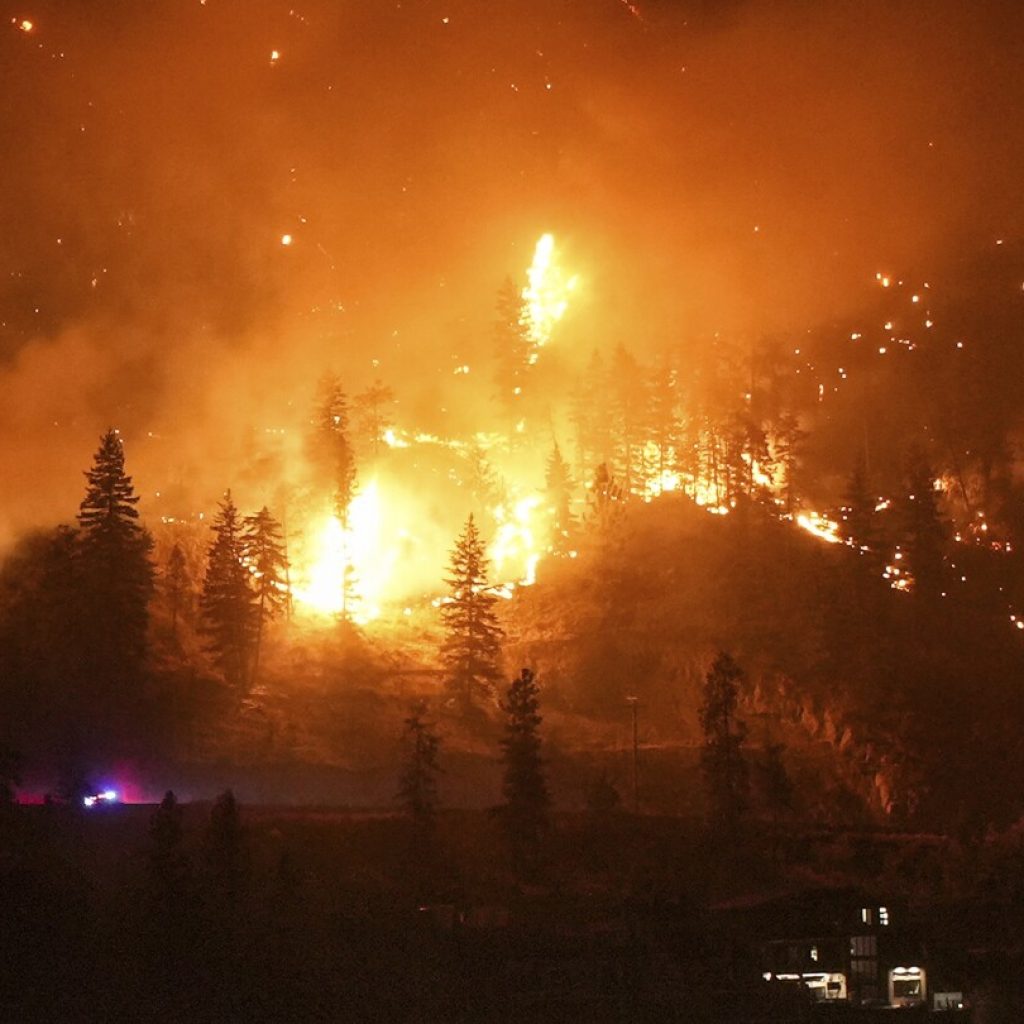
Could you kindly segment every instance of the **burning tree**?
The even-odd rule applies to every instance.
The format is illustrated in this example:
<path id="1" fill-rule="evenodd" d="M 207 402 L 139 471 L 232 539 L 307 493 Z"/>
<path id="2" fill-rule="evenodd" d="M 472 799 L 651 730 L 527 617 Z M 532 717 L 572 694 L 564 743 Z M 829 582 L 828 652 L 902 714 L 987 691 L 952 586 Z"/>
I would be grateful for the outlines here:
<path id="1" fill-rule="evenodd" d="M 256 515 L 247 517 L 244 522 L 245 531 L 242 540 L 245 561 L 252 575 L 256 604 L 256 622 L 251 679 L 251 685 L 255 684 L 259 665 L 264 623 L 287 605 L 287 561 L 284 550 L 281 526 L 265 505 Z"/>
<path id="2" fill-rule="evenodd" d="M 501 709 L 506 714 L 505 735 L 502 741 L 504 772 L 503 793 L 505 800 L 501 811 L 513 853 L 513 860 L 519 867 L 528 868 L 534 864 L 542 835 L 547 825 L 550 800 L 541 757 L 539 694 L 534 672 L 524 667 L 519 677 L 512 681 Z"/>
<path id="3" fill-rule="evenodd" d="M 501 675 L 499 666 L 503 632 L 497 620 L 495 609 L 497 598 L 488 589 L 488 564 L 483 543 L 471 513 L 453 549 L 449 569 L 451 575 L 444 580 L 450 589 L 450 597 L 441 607 L 446 633 L 441 652 L 449 688 L 460 698 L 464 708 L 471 706 L 477 694 L 488 694 Z"/>
<path id="4" fill-rule="evenodd" d="M 907 492 L 900 509 L 906 553 L 914 583 L 914 593 L 924 598 L 935 598 L 942 591 L 946 570 L 944 562 L 944 550 L 947 540 L 947 528 L 940 514 L 932 469 L 920 452 L 914 452 L 911 457 L 907 480 Z"/>
<path id="5" fill-rule="evenodd" d="M 508 413 L 512 424 L 520 421 L 524 414 L 524 395 L 533 347 L 522 294 L 509 276 L 503 283 L 498 292 L 494 333 L 498 365 L 497 374 L 497 384 L 500 398 Z"/>
<path id="6" fill-rule="evenodd" d="M 121 679 L 138 673 L 145 655 L 148 620 L 148 603 L 154 587 L 154 568 L 150 558 L 152 539 L 138 523 L 137 496 L 134 491 L 131 477 L 125 474 L 123 445 L 117 431 L 110 429 L 101 439 L 92 468 L 86 472 L 87 490 L 79 509 L 80 541 L 78 552 L 78 566 L 82 589 L 87 661 L 98 677 Z"/>
<path id="7" fill-rule="evenodd" d="M 369 388 L 354 397 L 354 406 L 361 434 L 365 437 L 374 458 L 379 455 L 382 442 L 387 428 L 393 425 L 387 409 L 395 403 L 394 391 L 377 378 Z"/>
<path id="8" fill-rule="evenodd" d="M 185 606 L 188 596 L 191 581 L 189 577 L 186 558 L 180 544 L 176 542 L 171 549 L 164 572 L 163 587 L 171 613 L 171 625 L 172 633 L 177 637 L 177 627 L 178 619 Z"/>
<path id="9" fill-rule="evenodd" d="M 398 798 L 417 832 L 422 836 L 432 831 L 438 801 L 437 776 L 440 771 L 438 760 L 441 740 L 426 718 L 426 707 L 422 702 L 413 707 L 409 717 L 405 719 L 405 759 L 400 776 Z"/>
<path id="10" fill-rule="evenodd" d="M 355 494 L 356 482 L 356 469 L 355 458 L 349 435 L 350 431 L 348 401 L 339 379 L 332 374 L 321 379 L 315 418 L 313 442 L 314 461 L 332 491 L 336 512 L 343 526 L 347 525 L 348 508 Z"/>
<path id="11" fill-rule="evenodd" d="M 607 464 L 603 463 L 598 466 L 587 495 L 589 519 L 602 533 L 612 526 L 622 508 L 624 497 L 623 489 L 609 472 Z"/>
<path id="12" fill-rule="evenodd" d="M 552 546 L 555 552 L 562 553 L 570 546 L 572 534 L 575 524 L 571 509 L 571 502 L 573 483 L 568 465 L 564 459 L 556 441 L 548 460 L 546 469 L 545 484 L 547 505 L 551 521 Z"/>
<path id="13" fill-rule="evenodd" d="M 208 649 L 230 685 L 239 688 L 245 684 L 258 619 L 250 573 L 243 562 L 246 550 L 240 517 L 228 490 L 213 527 L 215 538 L 209 550 L 207 569 L 201 597 L 202 631 L 208 638 Z"/>
<path id="14" fill-rule="evenodd" d="M 736 717 L 740 684 L 745 674 L 728 653 L 720 652 L 705 677 L 702 702 L 699 709 L 699 718 L 704 737 L 701 765 L 713 818 L 720 825 L 732 825 L 746 809 L 749 796 L 749 771 L 741 750 L 747 729 Z"/>
<path id="15" fill-rule="evenodd" d="M 350 507 L 355 496 L 357 479 L 355 455 L 349 436 L 349 414 L 347 398 L 338 377 L 331 375 L 324 378 L 320 384 L 313 442 L 314 460 L 330 484 L 334 513 L 347 539 L 350 525 Z M 350 621 L 353 613 L 354 593 L 354 571 L 350 552 L 346 551 L 340 580 L 341 594 L 339 616 L 344 621 Z"/>

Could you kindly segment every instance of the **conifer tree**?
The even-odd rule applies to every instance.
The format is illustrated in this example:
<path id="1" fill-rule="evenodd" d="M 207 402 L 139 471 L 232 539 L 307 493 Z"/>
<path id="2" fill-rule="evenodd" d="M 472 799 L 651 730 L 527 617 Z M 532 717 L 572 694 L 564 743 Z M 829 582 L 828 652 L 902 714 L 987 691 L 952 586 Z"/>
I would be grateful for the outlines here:
<path id="1" fill-rule="evenodd" d="M 355 396 L 354 405 L 361 433 L 367 439 L 369 448 L 374 458 L 379 455 L 386 431 L 392 424 L 388 411 L 395 401 L 394 391 L 377 378 L 370 387 Z"/>
<path id="2" fill-rule="evenodd" d="M 10 806 L 17 803 L 17 790 L 21 783 L 21 757 L 15 750 L 0 743 L 0 808 Z"/>
<path id="3" fill-rule="evenodd" d="M 347 536 L 350 524 L 350 509 L 357 490 L 357 476 L 355 456 L 349 434 L 349 414 L 347 397 L 337 376 L 327 375 L 320 383 L 315 425 L 314 450 L 317 455 L 317 462 L 331 490 L 334 514 Z M 349 554 L 346 550 L 340 585 L 341 606 L 339 616 L 343 622 L 350 622 L 353 613 L 354 567 Z"/>
<path id="4" fill-rule="evenodd" d="M 800 426 L 797 416 L 790 412 L 781 412 L 775 419 L 771 433 L 771 445 L 775 462 L 779 471 L 779 482 L 784 507 L 787 512 L 792 512 L 794 506 L 796 475 L 801 447 L 808 435 Z"/>
<path id="5" fill-rule="evenodd" d="M 569 468 L 561 453 L 559 446 L 556 441 L 546 465 L 545 485 L 547 505 L 551 526 L 552 546 L 556 552 L 563 553 L 570 547 L 575 524 L 571 508 L 573 484 Z"/>
<path id="6" fill-rule="evenodd" d="M 506 717 L 505 734 L 501 744 L 504 769 L 502 817 L 509 839 L 515 863 L 522 869 L 534 866 L 542 835 L 547 826 L 550 801 L 541 755 L 539 695 L 534 672 L 524 667 L 519 677 L 513 680 L 501 706 Z"/>
<path id="7" fill-rule="evenodd" d="M 356 491 L 356 462 L 350 439 L 350 431 L 348 399 L 337 376 L 329 375 L 320 381 L 315 423 L 314 449 L 326 483 L 330 490 L 336 515 L 344 528 L 348 526 L 349 508 Z"/>
<path id="8" fill-rule="evenodd" d="M 794 788 L 783 758 L 785 746 L 779 743 L 767 743 L 760 761 L 757 766 L 757 775 L 759 795 L 765 807 L 776 821 L 794 808 Z"/>
<path id="9" fill-rule="evenodd" d="M 478 443 L 474 443 L 467 449 L 468 473 L 467 486 L 470 492 L 474 517 L 493 521 L 494 509 L 503 502 L 504 494 L 504 486 L 492 466 L 483 447 Z"/>
<path id="10" fill-rule="evenodd" d="M 856 547 L 866 546 L 873 548 L 877 546 L 877 534 L 875 516 L 875 501 L 870 492 L 865 461 L 861 454 L 856 461 L 844 494 L 844 522 L 843 535 Z"/>
<path id="11" fill-rule="evenodd" d="M 218 894 L 233 902 L 237 900 L 241 894 L 248 868 L 245 835 L 238 804 L 232 790 L 228 789 L 219 795 L 211 810 L 204 841 L 204 851 L 207 869 Z"/>
<path id="12" fill-rule="evenodd" d="M 609 411 L 613 434 L 613 472 L 622 482 L 625 494 L 642 494 L 646 483 L 647 469 L 644 448 L 644 419 L 648 409 L 646 381 L 635 358 L 620 344 L 614 354 L 607 389 L 611 399 Z"/>
<path id="13" fill-rule="evenodd" d="M 201 599 L 202 631 L 208 638 L 208 649 L 230 685 L 237 688 L 243 687 L 247 679 L 257 620 L 254 592 L 251 583 L 251 575 L 244 562 L 245 548 L 240 517 L 228 490 L 213 527 L 214 539 L 209 550 L 208 562 Z"/>
<path id="14" fill-rule="evenodd" d="M 600 532 L 604 532 L 613 525 L 622 510 L 624 498 L 623 489 L 609 472 L 607 464 L 603 463 L 598 466 L 587 495 L 588 517 Z"/>
<path id="15" fill-rule="evenodd" d="M 438 760 L 441 740 L 426 718 L 426 707 L 422 702 L 413 707 L 409 716 L 405 720 L 404 748 L 404 760 L 400 776 L 398 798 L 406 814 L 420 835 L 424 836 L 432 831 L 438 802 L 437 777 L 440 771 Z"/>
<path id="16" fill-rule="evenodd" d="M 86 472 L 87 488 L 79 509 L 80 538 L 78 566 L 82 589 L 84 625 L 85 659 L 97 679 L 120 680 L 138 674 L 145 656 L 149 600 L 154 588 L 154 569 L 150 557 L 153 541 L 138 522 L 137 500 L 131 477 L 125 473 L 123 444 L 117 431 L 111 429 L 102 437 L 91 469 Z"/>
<path id="17" fill-rule="evenodd" d="M 440 606 L 446 634 L 441 652 L 449 689 L 458 697 L 465 709 L 471 706 L 477 697 L 489 693 L 501 676 L 499 665 L 503 634 L 495 612 L 497 598 L 488 591 L 488 562 L 483 544 L 471 513 L 452 551 L 449 575 L 445 580 L 449 588 L 449 600 Z"/>
<path id="18" fill-rule="evenodd" d="M 656 447 L 655 464 L 651 467 L 657 475 L 657 488 L 659 492 L 663 489 L 666 475 L 676 469 L 681 434 L 678 410 L 678 374 L 667 358 L 661 362 L 652 375 L 648 389 L 649 399 L 649 422 L 651 439 Z"/>
<path id="19" fill-rule="evenodd" d="M 164 577 L 164 589 L 171 614 L 171 625 L 173 634 L 177 636 L 177 625 L 179 617 L 184 609 L 187 600 L 190 584 L 187 564 L 185 556 L 180 544 L 175 542 L 168 556 Z"/>
<path id="20" fill-rule="evenodd" d="M 524 314 L 522 293 L 509 276 L 498 291 L 494 329 L 497 361 L 497 386 L 500 399 L 506 410 L 512 423 L 516 423 L 523 418 L 526 401 L 527 378 L 531 364 L 532 345 Z"/>
<path id="21" fill-rule="evenodd" d="M 912 453 L 906 486 L 906 494 L 900 510 L 907 561 L 914 580 L 914 593 L 924 599 L 936 598 L 943 591 L 946 572 L 944 553 L 948 530 L 939 510 L 937 494 L 933 483 L 934 473 L 921 453 Z"/>
<path id="22" fill-rule="evenodd" d="M 151 843 L 149 866 L 153 897 L 158 906 L 168 913 L 176 910 L 184 893 L 184 885 L 187 872 L 187 860 L 181 849 L 183 838 L 182 809 L 173 792 L 168 789 L 151 820 L 149 832 Z"/>
<path id="23" fill-rule="evenodd" d="M 256 515 L 245 518 L 242 542 L 245 563 L 251 574 L 256 604 L 256 620 L 250 685 L 255 685 L 258 671 L 265 623 L 286 608 L 288 595 L 287 586 L 287 562 L 284 551 L 281 526 L 265 506 Z"/>
<path id="24" fill-rule="evenodd" d="M 701 765 L 712 817 L 716 824 L 726 827 L 734 824 L 747 808 L 749 795 L 749 771 L 741 750 L 747 729 L 736 717 L 740 683 L 744 677 L 742 670 L 726 652 L 720 652 L 706 675 L 703 690 L 703 699 L 698 712 L 704 738 Z"/>

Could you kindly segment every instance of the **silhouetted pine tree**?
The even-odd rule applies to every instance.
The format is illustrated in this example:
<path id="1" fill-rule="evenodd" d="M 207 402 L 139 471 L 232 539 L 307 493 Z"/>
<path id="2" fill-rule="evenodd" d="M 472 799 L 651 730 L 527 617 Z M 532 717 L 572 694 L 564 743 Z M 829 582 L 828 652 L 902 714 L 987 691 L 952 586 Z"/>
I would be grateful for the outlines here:
<path id="1" fill-rule="evenodd" d="M 501 743 L 504 768 L 502 819 L 506 829 L 514 861 L 519 869 L 528 869 L 535 866 L 542 836 L 547 827 L 550 801 L 541 756 L 539 697 L 534 672 L 524 667 L 519 677 L 512 681 L 502 705 L 506 718 L 504 738 Z"/>
<path id="2" fill-rule="evenodd" d="M 787 512 L 792 512 L 794 503 L 796 476 L 801 448 L 808 435 L 799 425 L 799 419 L 791 412 L 780 412 L 773 423 L 771 431 L 771 444 L 778 473 L 777 485 L 781 488 L 783 506 Z"/>
<path id="3" fill-rule="evenodd" d="M 496 597 L 488 591 L 488 564 L 483 543 L 471 514 L 451 553 L 450 574 L 445 580 L 450 592 L 450 599 L 440 606 L 446 634 L 441 650 L 448 688 L 460 699 L 464 708 L 472 705 L 477 695 L 487 695 L 501 676 L 499 664 L 503 634 L 495 613 Z"/>
<path id="4" fill-rule="evenodd" d="M 154 570 L 150 557 L 152 539 L 138 523 L 137 499 L 130 476 L 125 473 L 123 444 L 117 432 L 111 428 L 101 439 L 92 468 L 86 472 L 87 488 L 79 509 L 80 539 L 78 554 L 78 574 L 82 600 L 84 659 L 93 676 L 92 682 L 108 684 L 138 675 L 145 657 L 149 602 L 154 587 Z"/>
<path id="5" fill-rule="evenodd" d="M 783 758 L 785 746 L 779 743 L 769 743 L 764 747 L 763 755 L 757 765 L 757 789 L 763 805 L 775 820 L 792 811 L 794 803 L 794 788 Z"/>
<path id="6" fill-rule="evenodd" d="M 440 738 L 426 719 L 426 708 L 421 702 L 414 707 L 405 722 L 404 745 L 404 760 L 399 780 L 398 798 L 406 814 L 415 827 L 417 833 L 422 836 L 432 831 L 438 802 L 437 777 L 440 771 L 438 760 L 440 747 Z"/>
<path id="7" fill-rule="evenodd" d="M 934 473 L 921 453 L 913 453 L 911 459 L 906 485 L 906 494 L 900 509 L 903 532 L 903 547 L 914 582 L 913 591 L 920 598 L 929 599 L 938 597 L 945 588 L 946 568 L 944 562 L 944 553 L 947 540 L 947 527 L 939 512 L 938 496 L 934 486 Z"/>
<path id="8" fill-rule="evenodd" d="M 627 494 L 643 494 L 648 470 L 646 462 L 644 427 L 649 411 L 648 404 L 647 383 L 637 361 L 621 344 L 614 353 L 607 388 L 611 400 L 608 406 L 612 428 L 612 460 L 613 472 L 622 482 L 623 491 Z"/>
<path id="9" fill-rule="evenodd" d="M 334 513 L 346 534 L 350 525 L 350 508 L 357 491 L 357 473 L 355 455 L 351 442 L 348 401 L 339 379 L 331 374 L 321 379 L 314 427 L 313 452 L 323 480 L 330 487 Z M 354 567 L 347 552 L 340 582 L 340 605 L 339 618 L 346 623 L 350 622 L 354 611 Z"/>
<path id="10" fill-rule="evenodd" d="M 623 508 L 625 496 L 622 488 L 610 473 L 607 464 L 603 463 L 598 466 L 587 494 L 588 519 L 599 531 L 604 532 L 615 523 Z"/>
<path id="11" fill-rule="evenodd" d="M 17 803 L 17 790 L 21 783 L 21 757 L 15 750 L 0 744 L 0 807 L 9 806 Z"/>
<path id="12" fill-rule="evenodd" d="M 209 551 L 208 562 L 201 599 L 202 622 L 201 629 L 208 639 L 208 649 L 230 685 L 241 688 L 247 680 L 257 621 L 257 613 L 250 573 L 243 561 L 245 552 L 242 526 L 237 509 L 228 490 L 213 527 L 215 536 Z"/>
<path id="13" fill-rule="evenodd" d="M 245 564 L 250 571 L 256 603 L 256 622 L 250 685 L 254 685 L 258 674 L 263 635 L 264 623 L 286 608 L 288 595 L 287 586 L 287 562 L 284 551 L 281 527 L 265 505 L 258 513 L 245 519 L 242 543 Z"/>
<path id="14" fill-rule="evenodd" d="M 871 494 L 865 461 L 863 455 L 859 455 L 855 463 L 844 494 L 844 513 L 842 527 L 842 534 L 857 547 L 866 546 L 871 548 L 876 560 L 880 558 L 884 560 L 885 554 L 879 551 L 880 540 L 877 527 L 876 500 Z"/>
<path id="15" fill-rule="evenodd" d="M 594 349 L 586 370 L 580 379 L 573 398 L 571 417 L 576 434 L 578 475 L 582 479 L 589 475 L 598 464 L 610 462 L 614 456 L 611 405 L 607 367 L 600 353 Z"/>
<path id="16" fill-rule="evenodd" d="M 335 514 L 346 529 L 349 522 L 349 509 L 356 492 L 356 462 L 350 439 L 350 429 L 348 399 L 337 376 L 327 375 L 320 383 L 315 423 L 314 447 L 327 484 L 331 491 Z"/>
<path id="17" fill-rule="evenodd" d="M 749 796 L 749 771 L 741 749 L 747 732 L 744 724 L 736 718 L 740 683 L 744 677 L 742 670 L 726 652 L 720 652 L 705 677 L 702 702 L 698 714 L 704 737 L 701 765 L 712 818 L 717 825 L 728 826 L 734 824 L 747 808 Z"/>
<path id="18" fill-rule="evenodd" d="M 466 484 L 471 496 L 473 514 L 476 520 L 494 524 L 495 516 L 495 509 L 503 503 L 505 495 L 503 482 L 493 468 L 482 445 L 475 443 L 467 449 L 465 457 L 468 463 Z"/>
<path id="19" fill-rule="evenodd" d="M 232 790 L 228 789 L 219 795 L 212 807 L 204 839 L 204 853 L 207 870 L 216 894 L 225 898 L 230 902 L 236 902 L 242 894 L 248 870 L 248 861 L 244 830 L 238 805 Z"/>
<path id="20" fill-rule="evenodd" d="M 499 397 L 507 412 L 512 425 L 525 416 L 527 383 L 532 346 L 524 315 L 522 292 L 509 276 L 498 291 L 494 329 L 497 363 L 497 385 Z"/>
<path id="21" fill-rule="evenodd" d="M 171 624 L 172 632 L 176 637 L 178 620 L 186 607 L 191 583 L 186 559 L 180 544 L 176 542 L 169 553 L 164 576 L 164 590 L 171 615 Z"/>
<path id="22" fill-rule="evenodd" d="M 389 408 L 394 404 L 395 396 L 392 389 L 378 379 L 369 388 L 354 397 L 354 405 L 360 430 L 372 455 L 375 459 L 379 454 L 386 430 L 393 424 L 388 412 Z"/>
<path id="23" fill-rule="evenodd" d="M 188 868 L 187 859 L 181 849 L 183 837 L 182 810 L 173 792 L 169 789 L 152 817 L 149 831 L 151 846 L 149 858 L 149 870 L 152 896 L 158 907 L 166 913 L 172 913 L 179 909 L 183 897 Z"/>
<path id="24" fill-rule="evenodd" d="M 677 453 L 681 443 L 681 427 L 678 412 L 679 391 L 677 371 L 666 356 L 660 363 L 651 376 L 648 388 L 648 416 L 650 437 L 656 449 L 654 463 L 650 468 L 656 473 L 658 482 L 657 489 L 661 491 L 667 474 L 676 470 L 677 462 Z"/>
<path id="25" fill-rule="evenodd" d="M 571 507 L 573 484 L 568 465 L 565 461 L 556 442 L 548 459 L 546 470 L 545 485 L 547 506 L 551 524 L 553 550 L 560 553 L 570 549 L 575 525 Z"/>

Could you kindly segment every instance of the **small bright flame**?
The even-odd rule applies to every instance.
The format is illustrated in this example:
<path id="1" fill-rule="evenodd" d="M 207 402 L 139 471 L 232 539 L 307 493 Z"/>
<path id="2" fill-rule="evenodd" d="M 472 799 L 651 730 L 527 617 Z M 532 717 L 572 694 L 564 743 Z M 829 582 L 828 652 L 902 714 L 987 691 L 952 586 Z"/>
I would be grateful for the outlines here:
<path id="1" fill-rule="evenodd" d="M 796 522 L 801 528 L 828 543 L 836 544 L 843 543 L 843 539 L 839 534 L 839 524 L 814 512 L 804 512 L 797 515 Z"/>

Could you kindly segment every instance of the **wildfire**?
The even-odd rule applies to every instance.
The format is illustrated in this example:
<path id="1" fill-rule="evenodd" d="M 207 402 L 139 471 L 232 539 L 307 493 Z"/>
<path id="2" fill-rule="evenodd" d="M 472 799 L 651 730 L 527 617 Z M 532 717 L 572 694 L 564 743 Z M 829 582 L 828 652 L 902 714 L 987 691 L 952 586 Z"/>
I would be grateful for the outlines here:
<path id="1" fill-rule="evenodd" d="M 843 539 L 839 534 L 839 524 L 815 512 L 810 511 L 797 514 L 795 521 L 801 528 L 822 540 L 828 543 L 835 544 L 843 543 Z"/>
<path id="2" fill-rule="evenodd" d="M 542 503 L 539 495 L 530 495 L 516 501 L 511 510 L 502 505 L 493 510 L 498 526 L 488 552 L 498 578 L 509 579 L 522 586 L 532 585 L 536 580 L 536 568 L 543 552 L 537 544 L 537 529 L 533 521 L 534 514 Z"/>
<path id="3" fill-rule="evenodd" d="M 350 577 L 354 608 L 350 609 L 352 620 L 362 625 L 379 617 L 382 603 L 397 557 L 397 552 L 387 547 L 382 528 L 382 506 L 377 481 L 372 479 L 353 500 L 349 509 L 349 524 L 346 530 L 336 516 L 328 514 L 314 528 L 306 557 L 296 570 L 297 579 L 291 588 L 295 599 L 312 612 L 324 615 L 338 615 L 344 610 L 344 584 L 346 572 Z"/>
<path id="4" fill-rule="evenodd" d="M 540 349 L 548 343 L 555 325 L 561 320 L 568 308 L 570 297 L 578 284 L 578 275 L 566 276 L 555 259 L 555 241 L 552 233 L 544 233 L 536 244 L 532 263 L 527 272 L 528 285 L 522 291 L 524 306 L 524 321 L 534 348 L 529 358 L 531 364 L 537 361 Z"/>

